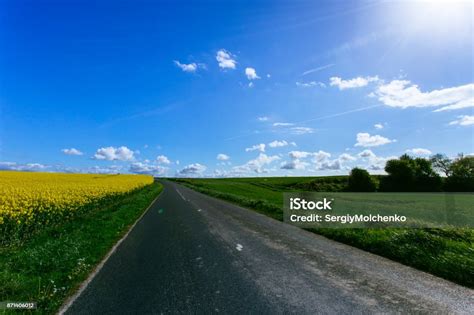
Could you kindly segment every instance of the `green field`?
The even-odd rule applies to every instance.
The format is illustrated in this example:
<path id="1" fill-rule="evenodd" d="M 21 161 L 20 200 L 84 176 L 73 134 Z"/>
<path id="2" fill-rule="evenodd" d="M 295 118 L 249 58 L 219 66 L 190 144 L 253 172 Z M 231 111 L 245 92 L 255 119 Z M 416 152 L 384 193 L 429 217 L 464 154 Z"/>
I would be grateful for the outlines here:
<path id="1" fill-rule="evenodd" d="M 38 303 L 38 309 L 34 311 L 16 311 L 15 313 L 55 314 L 66 298 L 75 292 L 78 287 L 113 246 L 129 229 L 161 191 L 163 187 L 158 183 L 153 183 L 130 194 L 126 194 L 120 197 L 113 202 L 86 212 L 73 219 L 51 227 L 46 227 L 23 242 L 0 247 L 0 301 L 25 301 Z"/>
<path id="2" fill-rule="evenodd" d="M 330 238 L 400 262 L 469 287 L 474 288 L 474 229 L 456 229 L 452 228 L 440 229 L 403 229 L 399 228 L 369 229 L 319 229 L 310 229 L 310 230 Z M 203 193 L 235 203 L 262 213 L 278 220 L 283 220 L 283 193 L 288 192 L 317 190 L 322 191 L 342 191 L 347 178 L 342 176 L 336 177 L 283 177 L 261 178 L 211 179 L 175 179 L 187 186 Z"/>

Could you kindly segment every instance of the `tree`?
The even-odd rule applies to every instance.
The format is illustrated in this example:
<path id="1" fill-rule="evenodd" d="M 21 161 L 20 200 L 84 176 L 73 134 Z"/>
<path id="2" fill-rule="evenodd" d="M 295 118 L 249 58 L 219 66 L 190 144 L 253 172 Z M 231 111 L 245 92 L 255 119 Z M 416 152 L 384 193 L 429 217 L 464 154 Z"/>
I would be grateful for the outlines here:
<path id="1" fill-rule="evenodd" d="M 414 172 L 410 164 L 412 159 L 407 155 L 403 155 L 398 159 L 394 159 L 387 161 L 385 166 L 385 170 L 388 174 L 381 182 L 381 190 L 386 191 L 413 191 L 414 181 Z"/>
<path id="2" fill-rule="evenodd" d="M 474 156 L 466 156 L 460 155 L 450 164 L 449 175 L 446 179 L 445 184 L 445 190 L 449 191 L 462 192 L 474 192 Z"/>
<path id="3" fill-rule="evenodd" d="M 447 177 L 450 175 L 451 171 L 452 160 L 447 157 L 446 155 L 437 153 L 430 158 L 433 168 L 439 172 L 442 172 Z"/>
<path id="4" fill-rule="evenodd" d="M 408 155 L 404 154 L 398 159 L 393 159 L 386 162 L 385 171 L 389 174 L 381 180 L 381 185 L 380 189 L 384 191 L 440 191 L 442 186 L 442 181 L 439 175 L 433 170 L 431 161 L 423 158 L 416 158 L 414 159 Z"/>
<path id="5" fill-rule="evenodd" d="M 350 173 L 348 181 L 348 190 L 356 192 L 372 192 L 376 190 L 376 184 L 374 180 L 366 170 L 359 168 L 353 168 Z"/>
<path id="6" fill-rule="evenodd" d="M 414 183 L 415 191 L 441 191 L 442 185 L 442 181 L 439 175 L 433 170 L 431 161 L 423 158 L 417 158 L 413 160 L 412 166 L 414 170 Z"/>

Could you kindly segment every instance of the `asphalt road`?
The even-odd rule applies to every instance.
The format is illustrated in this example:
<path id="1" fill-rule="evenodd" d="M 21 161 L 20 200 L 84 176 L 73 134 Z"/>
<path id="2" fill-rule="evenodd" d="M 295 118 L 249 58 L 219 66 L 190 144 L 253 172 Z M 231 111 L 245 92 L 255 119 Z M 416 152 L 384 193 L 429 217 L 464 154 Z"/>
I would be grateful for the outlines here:
<path id="1" fill-rule="evenodd" d="M 325 238 L 274 220 L 249 210 L 201 194 L 171 182 L 164 182 L 164 191 L 79 296 L 66 311 L 67 314 L 206 314 L 213 313 L 236 314 L 319 314 L 416 313 L 474 313 L 474 291 L 383 258 Z"/>

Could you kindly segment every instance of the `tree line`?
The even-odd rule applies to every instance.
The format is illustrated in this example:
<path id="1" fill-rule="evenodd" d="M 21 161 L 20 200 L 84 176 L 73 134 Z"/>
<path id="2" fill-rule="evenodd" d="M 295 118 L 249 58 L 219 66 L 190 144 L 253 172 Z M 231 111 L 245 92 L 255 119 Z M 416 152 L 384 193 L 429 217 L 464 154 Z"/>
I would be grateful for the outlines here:
<path id="1" fill-rule="evenodd" d="M 367 170 L 359 168 L 353 168 L 350 173 L 348 181 L 348 191 L 361 192 L 371 192 L 375 191 L 390 192 L 438 192 L 442 191 L 451 192 L 474 192 L 474 156 L 467 156 L 460 154 L 455 158 L 452 159 L 442 154 L 437 154 L 428 159 L 424 158 L 414 158 L 406 154 L 397 159 L 388 160 L 384 168 L 387 175 L 383 176 L 371 176 Z"/>

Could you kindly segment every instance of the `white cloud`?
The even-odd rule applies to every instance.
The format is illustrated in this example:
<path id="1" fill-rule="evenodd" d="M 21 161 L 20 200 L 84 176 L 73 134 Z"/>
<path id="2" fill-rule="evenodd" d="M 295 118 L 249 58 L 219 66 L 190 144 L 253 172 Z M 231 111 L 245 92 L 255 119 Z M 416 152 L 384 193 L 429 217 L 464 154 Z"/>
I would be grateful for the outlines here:
<path id="1" fill-rule="evenodd" d="M 390 143 L 396 141 L 384 137 L 379 135 L 374 135 L 372 136 L 368 133 L 358 133 L 357 136 L 357 144 L 356 142 L 355 146 L 369 147 L 373 147 L 382 145 Z"/>
<path id="2" fill-rule="evenodd" d="M 316 163 L 321 162 L 331 157 L 331 154 L 327 152 L 320 150 L 316 152 L 296 151 L 290 151 L 288 154 L 290 158 L 295 159 L 302 159 L 310 157 L 312 157 L 314 162 Z"/>
<path id="3" fill-rule="evenodd" d="M 296 151 L 291 151 L 287 154 L 293 160 L 282 163 L 280 168 L 289 170 L 296 169 L 301 170 L 306 168 L 309 164 L 301 159 L 311 158 L 312 162 L 315 166 L 314 170 L 338 170 L 342 169 L 342 163 L 349 161 L 355 161 L 356 158 L 346 153 L 342 154 L 336 159 L 330 161 L 331 153 L 320 150 L 316 152 Z"/>
<path id="4" fill-rule="evenodd" d="M 178 172 L 179 175 L 183 175 L 184 176 L 189 175 L 187 176 L 199 175 L 203 173 L 206 169 L 206 166 L 202 165 L 198 163 L 194 163 L 186 166 Z"/>
<path id="5" fill-rule="evenodd" d="M 158 165 L 152 165 L 147 163 L 135 162 L 137 163 L 132 163 L 129 168 L 130 173 L 143 174 L 148 174 L 156 176 L 164 175 L 168 169 L 168 168 Z"/>
<path id="6" fill-rule="evenodd" d="M 158 163 L 163 164 L 169 164 L 171 163 L 169 159 L 166 156 L 162 155 L 158 155 L 156 159 Z"/>
<path id="7" fill-rule="evenodd" d="M 394 156 L 384 157 L 380 157 L 375 154 L 374 154 L 371 150 L 367 149 L 358 154 L 358 156 L 368 162 L 368 165 L 364 166 L 370 170 L 379 171 L 383 170 L 387 161 L 391 159 L 395 159 L 398 157 Z"/>
<path id="8" fill-rule="evenodd" d="M 15 162 L 0 162 L 0 170 L 4 170 L 25 171 L 40 171 L 44 170 L 49 167 L 48 166 L 41 164 L 37 163 L 33 163 L 19 164 Z"/>
<path id="9" fill-rule="evenodd" d="M 268 156 L 264 153 L 260 153 L 258 157 L 255 159 L 249 161 L 245 164 L 240 166 L 233 167 L 233 171 L 237 173 L 247 173 L 251 172 L 260 173 L 265 173 L 269 171 L 263 167 L 270 164 L 275 161 L 280 159 L 281 158 L 275 155 L 273 156 Z"/>
<path id="10" fill-rule="evenodd" d="M 231 53 L 223 49 L 222 49 L 217 52 L 216 57 L 216 61 L 217 59 L 220 68 L 225 69 L 235 69 L 237 63 Z"/>
<path id="11" fill-rule="evenodd" d="M 287 154 L 289 154 L 290 158 L 295 159 L 300 159 L 308 157 L 312 155 L 312 153 L 311 152 L 299 151 L 291 151 Z"/>
<path id="12" fill-rule="evenodd" d="M 122 166 L 116 165 L 112 165 L 110 166 L 105 166 L 107 167 L 101 166 L 96 166 L 90 167 L 84 170 L 82 171 L 86 173 L 99 174 L 118 174 L 122 170 Z"/>
<path id="13" fill-rule="evenodd" d="M 358 154 L 359 157 L 366 158 L 372 158 L 377 156 L 371 151 L 372 150 L 367 149 L 363 151 Z"/>
<path id="14" fill-rule="evenodd" d="M 412 148 L 414 149 L 410 149 L 406 150 L 406 153 L 410 153 L 416 155 L 429 155 L 433 153 L 430 150 L 422 148 Z"/>
<path id="15" fill-rule="evenodd" d="M 276 140 L 269 143 L 268 146 L 272 148 L 283 147 L 287 146 L 291 144 L 292 145 L 297 145 L 294 142 L 290 143 L 284 140 L 279 141 L 277 140 Z"/>
<path id="16" fill-rule="evenodd" d="M 339 77 L 331 77 L 330 80 L 330 85 L 332 86 L 336 86 L 341 90 L 352 88 L 357 88 L 361 87 L 366 86 L 371 82 L 374 82 L 379 80 L 380 79 L 376 76 L 372 77 L 370 76 L 366 76 L 368 77 L 357 77 L 352 79 L 346 80 L 344 80 Z"/>
<path id="17" fill-rule="evenodd" d="M 313 128 L 305 127 L 294 127 L 290 129 L 292 133 L 298 135 L 314 133 L 314 129 Z"/>
<path id="18" fill-rule="evenodd" d="M 125 161 L 129 161 L 134 159 L 134 152 L 124 146 L 122 146 L 117 148 L 113 147 L 106 147 L 98 149 L 94 155 L 93 158 L 99 160 L 107 160 L 111 161 L 114 160 Z"/>
<path id="19" fill-rule="evenodd" d="M 414 107 L 434 107 L 443 106 L 435 111 L 437 112 L 471 107 L 474 107 L 474 84 L 468 84 L 460 86 L 436 90 L 426 92 L 422 92 L 417 85 L 413 84 L 407 80 L 393 80 L 387 84 L 383 84 L 378 87 L 375 93 L 379 100 L 387 106 L 403 108 Z"/>
<path id="20" fill-rule="evenodd" d="M 230 159 L 230 157 L 228 155 L 221 153 L 219 154 L 218 154 L 216 158 L 218 159 L 216 160 L 225 161 L 226 161 Z"/>
<path id="21" fill-rule="evenodd" d="M 179 67 L 182 71 L 190 73 L 195 73 L 198 67 L 199 66 L 195 63 L 185 64 L 178 62 L 180 61 L 174 60 L 175 65 Z"/>
<path id="22" fill-rule="evenodd" d="M 308 87 L 314 87 L 318 86 L 323 88 L 327 86 L 324 83 L 320 82 L 313 81 L 307 82 L 301 82 L 297 81 L 295 86 L 307 88 Z"/>
<path id="23" fill-rule="evenodd" d="M 339 155 L 338 159 L 341 161 L 345 162 L 346 161 L 353 161 L 357 159 L 353 156 L 349 154 L 345 153 L 344 153 L 340 155 Z"/>
<path id="24" fill-rule="evenodd" d="M 260 79 L 260 78 L 257 74 L 255 69 L 250 67 L 247 67 L 245 70 L 245 75 L 247 76 L 248 80 L 253 80 Z"/>
<path id="25" fill-rule="evenodd" d="M 265 152 L 265 149 L 266 145 L 262 143 L 261 144 L 257 144 L 245 149 L 246 152 L 249 152 L 257 150 L 261 152 Z"/>
<path id="26" fill-rule="evenodd" d="M 380 123 L 378 123 L 374 125 L 375 128 L 380 130 L 381 129 L 385 128 L 384 127 L 384 125 Z"/>
<path id="27" fill-rule="evenodd" d="M 337 160 L 329 161 L 325 161 L 321 163 L 318 164 L 316 168 L 318 170 L 339 170 L 341 169 L 341 165 L 340 161 L 336 159 Z"/>
<path id="28" fill-rule="evenodd" d="M 318 163 L 323 161 L 331 157 L 331 154 L 327 152 L 320 150 L 317 152 L 312 153 L 314 162 Z"/>
<path id="29" fill-rule="evenodd" d="M 274 125 L 272 126 L 277 127 L 281 127 L 292 126 L 295 124 L 291 123 L 281 122 L 277 122 L 272 124 Z"/>
<path id="30" fill-rule="evenodd" d="M 269 117 L 265 116 L 261 116 L 263 117 L 258 117 L 257 120 L 261 122 L 264 122 L 269 120 Z"/>
<path id="31" fill-rule="evenodd" d="M 280 166 L 281 169 L 292 170 L 303 170 L 310 164 L 302 161 L 298 159 L 294 159 L 290 161 L 283 162 Z"/>
<path id="32" fill-rule="evenodd" d="M 473 116 L 467 115 L 461 115 L 463 116 L 458 116 L 458 119 L 450 122 L 449 125 L 456 125 L 465 126 L 469 126 L 474 124 L 474 114 Z"/>
<path id="33" fill-rule="evenodd" d="M 80 151 L 74 148 L 69 148 L 71 149 L 63 149 L 61 150 L 64 154 L 69 155 L 73 155 L 78 156 L 83 155 L 83 152 Z"/>
<path id="34" fill-rule="evenodd" d="M 251 88 L 255 85 L 254 84 L 253 82 L 249 82 L 248 85 L 249 88 Z"/>

